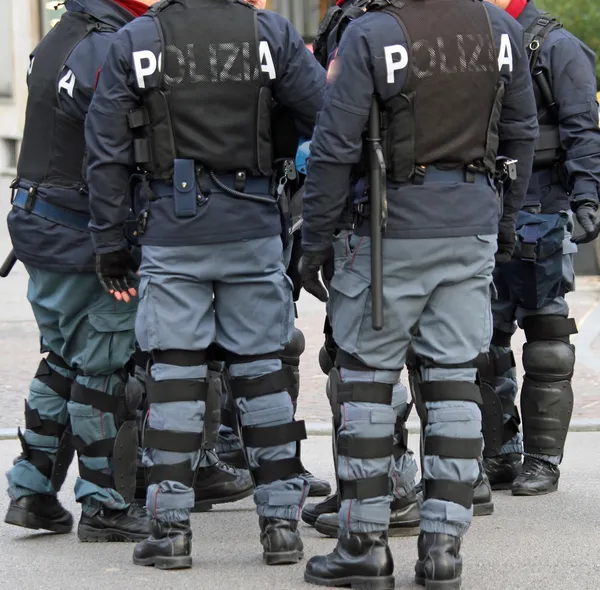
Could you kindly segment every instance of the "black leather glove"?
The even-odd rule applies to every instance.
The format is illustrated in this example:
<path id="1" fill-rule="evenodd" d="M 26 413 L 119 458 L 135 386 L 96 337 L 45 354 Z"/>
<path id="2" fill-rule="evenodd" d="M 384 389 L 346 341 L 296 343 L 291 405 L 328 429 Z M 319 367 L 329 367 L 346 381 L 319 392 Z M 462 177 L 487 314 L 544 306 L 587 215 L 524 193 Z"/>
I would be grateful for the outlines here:
<path id="1" fill-rule="evenodd" d="M 501 221 L 499 225 L 498 234 L 498 248 L 495 257 L 496 264 L 504 264 L 510 262 L 512 258 L 516 245 L 517 237 L 514 222 L 510 221 Z"/>
<path id="2" fill-rule="evenodd" d="M 135 287 L 131 280 L 136 278 L 135 272 L 139 266 L 129 249 L 125 248 L 118 251 L 96 255 L 96 272 L 103 287 L 110 294 L 127 292 Z"/>
<path id="3" fill-rule="evenodd" d="M 592 241 L 596 239 L 600 232 L 600 217 L 598 214 L 598 204 L 589 201 L 585 201 L 577 206 L 573 205 L 576 217 L 584 232 L 582 235 L 570 238 L 572 243 L 579 244 L 584 244 Z"/>
<path id="4" fill-rule="evenodd" d="M 332 279 L 334 272 L 334 254 L 333 247 L 329 246 L 326 250 L 304 252 L 299 267 L 302 280 L 302 285 L 304 289 L 322 302 L 327 302 L 328 298 L 328 293 L 319 278 L 319 271 L 323 266 L 322 271 L 323 279 L 328 282 Z"/>

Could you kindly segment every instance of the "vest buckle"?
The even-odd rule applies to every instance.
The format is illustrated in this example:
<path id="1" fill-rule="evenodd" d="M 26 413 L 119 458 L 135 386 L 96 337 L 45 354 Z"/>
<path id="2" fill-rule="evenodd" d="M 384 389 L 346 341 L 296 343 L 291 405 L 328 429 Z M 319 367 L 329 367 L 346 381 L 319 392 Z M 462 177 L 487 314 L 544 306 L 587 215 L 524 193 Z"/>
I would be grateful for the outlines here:
<path id="1" fill-rule="evenodd" d="M 412 180 L 413 184 L 418 185 L 423 185 L 425 181 L 425 178 L 427 167 L 428 166 L 418 165 L 414 168 Z"/>
<path id="2" fill-rule="evenodd" d="M 24 206 L 24 210 L 29 213 L 33 210 L 37 198 L 38 186 L 37 184 L 33 184 L 28 191 L 28 195 Z"/>

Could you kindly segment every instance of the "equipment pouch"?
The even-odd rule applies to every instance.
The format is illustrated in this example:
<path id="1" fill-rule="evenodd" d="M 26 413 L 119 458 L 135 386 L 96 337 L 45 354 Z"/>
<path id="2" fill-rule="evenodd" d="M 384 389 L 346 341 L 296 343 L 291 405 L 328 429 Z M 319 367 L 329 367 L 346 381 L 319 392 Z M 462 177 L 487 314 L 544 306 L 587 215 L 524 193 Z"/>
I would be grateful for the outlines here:
<path id="1" fill-rule="evenodd" d="M 520 211 L 517 218 L 516 229 L 518 238 L 513 258 L 504 268 L 514 300 L 527 309 L 539 309 L 561 294 L 562 280 L 563 241 L 568 220 L 567 213 L 551 214 L 536 214 Z"/>
<path id="2" fill-rule="evenodd" d="M 175 215 L 179 218 L 195 217 L 197 210 L 197 196 L 196 183 L 195 164 L 193 160 L 185 159 L 174 159 L 173 185 L 174 193 L 173 199 Z"/>

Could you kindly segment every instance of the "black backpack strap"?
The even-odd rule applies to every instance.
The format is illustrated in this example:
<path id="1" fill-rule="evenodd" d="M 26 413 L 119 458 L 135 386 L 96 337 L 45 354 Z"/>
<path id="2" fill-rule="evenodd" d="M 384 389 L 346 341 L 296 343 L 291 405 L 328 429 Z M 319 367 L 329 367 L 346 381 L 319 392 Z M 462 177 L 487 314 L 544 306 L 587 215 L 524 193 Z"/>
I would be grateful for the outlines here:
<path id="1" fill-rule="evenodd" d="M 529 57 L 530 68 L 533 74 L 537 66 L 537 62 L 543 45 L 549 34 L 554 30 L 564 26 L 555 18 L 546 13 L 539 16 L 525 31 L 525 40 L 526 50 Z"/>

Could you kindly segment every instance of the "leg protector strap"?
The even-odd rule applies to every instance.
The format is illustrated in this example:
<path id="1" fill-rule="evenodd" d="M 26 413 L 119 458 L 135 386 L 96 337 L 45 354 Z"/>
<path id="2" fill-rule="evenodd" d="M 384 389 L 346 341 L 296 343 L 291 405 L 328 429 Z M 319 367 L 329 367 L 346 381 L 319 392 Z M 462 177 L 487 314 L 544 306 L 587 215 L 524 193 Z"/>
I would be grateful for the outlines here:
<path id="1" fill-rule="evenodd" d="M 449 480 L 430 480 L 424 479 L 423 484 L 424 496 L 425 500 L 432 499 L 436 499 L 455 503 L 463 506 L 468 509 L 472 506 L 473 502 L 474 490 L 474 486 Z"/>
<path id="2" fill-rule="evenodd" d="M 194 471 L 191 469 L 189 460 L 180 463 L 171 465 L 166 465 L 160 464 L 152 466 L 147 472 L 148 484 L 158 484 L 164 481 L 174 481 L 179 482 L 188 487 L 193 487 L 194 481 Z"/>
<path id="3" fill-rule="evenodd" d="M 158 403 L 181 402 L 192 401 L 207 401 L 209 385 L 206 381 L 199 381 L 182 379 L 178 380 L 157 381 L 150 381 L 147 385 L 147 396 L 149 404 Z"/>
<path id="4" fill-rule="evenodd" d="M 427 436 L 425 439 L 425 445 L 424 454 L 428 456 L 434 455 L 442 457 L 466 459 L 476 459 L 481 455 L 482 445 L 482 438 L 467 439 L 438 436 Z"/>
<path id="5" fill-rule="evenodd" d="M 158 430 L 147 427 L 143 437 L 143 447 L 166 451 L 184 453 L 191 453 L 199 451 L 202 447 L 203 437 L 202 433 L 179 432 L 167 430 Z"/>
<path id="6" fill-rule="evenodd" d="M 46 385 L 62 398 L 69 401 L 71 394 L 71 389 L 73 380 L 66 377 L 54 370 L 48 363 L 46 359 L 43 358 L 34 377 Z"/>
<path id="7" fill-rule="evenodd" d="M 297 421 L 276 426 L 264 427 L 242 427 L 242 438 L 246 446 L 254 448 L 262 448 L 283 445 L 293 442 L 298 442 L 307 438 L 306 430 L 304 421 Z"/>
<path id="8" fill-rule="evenodd" d="M 279 480 L 294 479 L 304 472 L 304 468 L 299 458 L 294 457 L 276 461 L 263 461 L 256 469 L 251 469 L 251 473 L 256 486 L 269 484 Z"/>
<path id="9" fill-rule="evenodd" d="M 26 460 L 30 463 L 43 475 L 48 479 L 52 479 L 53 463 L 49 456 L 45 453 L 36 449 L 31 448 L 27 443 L 19 427 L 18 432 L 18 437 L 21 443 L 22 449 L 21 458 Z"/>
<path id="10" fill-rule="evenodd" d="M 40 435 L 60 438 L 66 429 L 66 425 L 47 419 L 42 419 L 37 409 L 32 409 L 29 405 L 27 401 L 25 401 L 25 424 L 26 428 Z"/>
<path id="11" fill-rule="evenodd" d="M 369 459 L 386 458 L 393 454 L 393 436 L 376 438 L 361 438 L 342 434 L 338 436 L 337 445 L 337 455 L 360 459 Z"/>
<path id="12" fill-rule="evenodd" d="M 454 381 L 432 381 L 428 382 L 422 382 L 419 387 L 422 401 L 425 402 L 454 401 L 462 401 L 473 402 L 481 406 L 482 401 L 479 387 L 474 383 L 470 382 Z"/>
<path id="13" fill-rule="evenodd" d="M 230 380 L 230 387 L 233 399 L 259 397 L 286 391 L 289 393 L 293 386 L 294 375 L 291 367 L 287 366 L 278 371 L 273 372 L 257 378 L 236 378 Z"/>
<path id="14" fill-rule="evenodd" d="M 577 334 L 578 330 L 574 319 L 555 315 L 541 315 L 537 316 L 529 316 L 523 319 L 523 328 L 528 342 L 551 340 L 559 339 L 569 343 L 569 336 L 573 334 Z"/>
<path id="15" fill-rule="evenodd" d="M 79 459 L 79 474 L 81 478 L 99 487 L 103 488 L 114 489 L 115 487 L 113 477 L 109 474 L 99 471 L 93 470 L 85 466 L 83 462 Z"/>
<path id="16" fill-rule="evenodd" d="M 391 491 L 390 477 L 386 474 L 374 477 L 350 481 L 342 480 L 338 480 L 339 489 L 341 500 L 350 500 L 355 499 L 362 500 L 389 495 Z"/>

